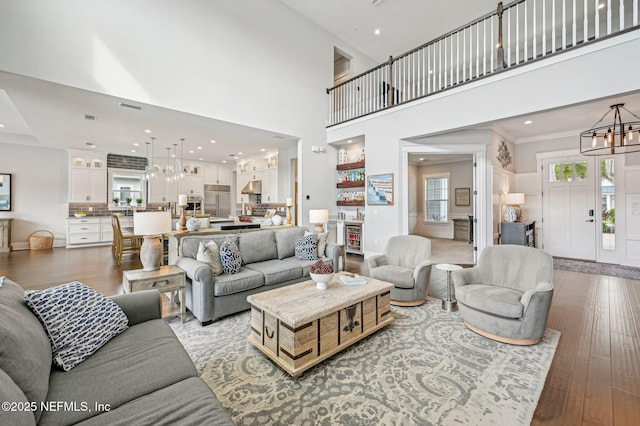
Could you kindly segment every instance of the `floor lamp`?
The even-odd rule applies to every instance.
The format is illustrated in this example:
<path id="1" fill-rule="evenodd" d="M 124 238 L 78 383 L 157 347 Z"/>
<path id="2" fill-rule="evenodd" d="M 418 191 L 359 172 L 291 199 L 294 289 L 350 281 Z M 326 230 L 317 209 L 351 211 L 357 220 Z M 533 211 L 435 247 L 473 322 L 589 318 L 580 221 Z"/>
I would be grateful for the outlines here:
<path id="1" fill-rule="evenodd" d="M 140 251 L 140 259 L 143 266 L 143 271 L 154 271 L 159 269 L 162 263 L 163 247 L 161 242 L 162 234 L 171 231 L 171 212 L 167 211 L 161 211 L 157 212 L 134 212 L 134 235 L 143 235 L 143 242 Z"/>

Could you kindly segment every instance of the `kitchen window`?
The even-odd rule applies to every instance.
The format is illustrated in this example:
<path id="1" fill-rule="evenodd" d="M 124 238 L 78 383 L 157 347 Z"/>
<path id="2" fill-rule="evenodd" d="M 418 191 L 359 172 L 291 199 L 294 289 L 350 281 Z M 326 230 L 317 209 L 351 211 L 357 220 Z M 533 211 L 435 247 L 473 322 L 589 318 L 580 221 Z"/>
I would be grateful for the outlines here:
<path id="1" fill-rule="evenodd" d="M 431 175 L 424 176 L 425 190 L 425 204 L 424 209 L 426 222 L 448 222 L 449 204 L 449 173 L 445 174 Z"/>

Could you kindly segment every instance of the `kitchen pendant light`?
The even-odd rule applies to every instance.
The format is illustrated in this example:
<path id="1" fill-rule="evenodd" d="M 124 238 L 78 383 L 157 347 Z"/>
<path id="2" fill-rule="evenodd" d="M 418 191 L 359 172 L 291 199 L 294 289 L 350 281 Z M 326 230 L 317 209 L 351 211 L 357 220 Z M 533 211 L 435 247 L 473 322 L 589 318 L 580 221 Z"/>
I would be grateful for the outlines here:
<path id="1" fill-rule="evenodd" d="M 606 112 L 600 120 L 593 125 L 591 129 L 585 131 L 580 134 L 580 154 L 589 156 L 621 154 L 640 151 L 640 117 L 625 108 L 623 103 L 610 105 L 610 110 Z M 614 115 L 612 124 L 597 126 L 613 111 Z M 634 121 L 623 121 L 621 110 L 631 115 L 631 120 L 637 119 Z"/>

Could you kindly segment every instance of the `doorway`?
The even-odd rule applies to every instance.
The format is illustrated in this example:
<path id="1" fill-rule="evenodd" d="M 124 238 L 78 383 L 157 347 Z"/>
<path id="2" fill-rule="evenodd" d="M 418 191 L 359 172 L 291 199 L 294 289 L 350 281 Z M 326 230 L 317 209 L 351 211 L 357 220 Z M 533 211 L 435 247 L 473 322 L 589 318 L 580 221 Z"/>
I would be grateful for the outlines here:
<path id="1" fill-rule="evenodd" d="M 339 84 L 349 79 L 350 71 L 350 65 L 351 57 L 334 46 L 334 86 Z"/>

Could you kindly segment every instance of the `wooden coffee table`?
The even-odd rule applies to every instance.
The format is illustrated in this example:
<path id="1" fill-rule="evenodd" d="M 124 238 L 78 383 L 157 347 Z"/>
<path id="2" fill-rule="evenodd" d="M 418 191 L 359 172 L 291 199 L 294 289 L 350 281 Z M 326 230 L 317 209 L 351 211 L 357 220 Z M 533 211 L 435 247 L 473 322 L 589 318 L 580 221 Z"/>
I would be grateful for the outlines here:
<path id="1" fill-rule="evenodd" d="M 312 280 L 248 296 L 247 300 L 251 306 L 251 332 L 247 339 L 289 374 L 296 377 L 308 369 L 392 322 L 393 318 L 390 313 L 390 291 L 394 284 L 366 277 L 368 283 L 363 285 L 345 286 L 339 279 L 340 274 L 336 274 L 325 290 L 318 290 Z"/>

